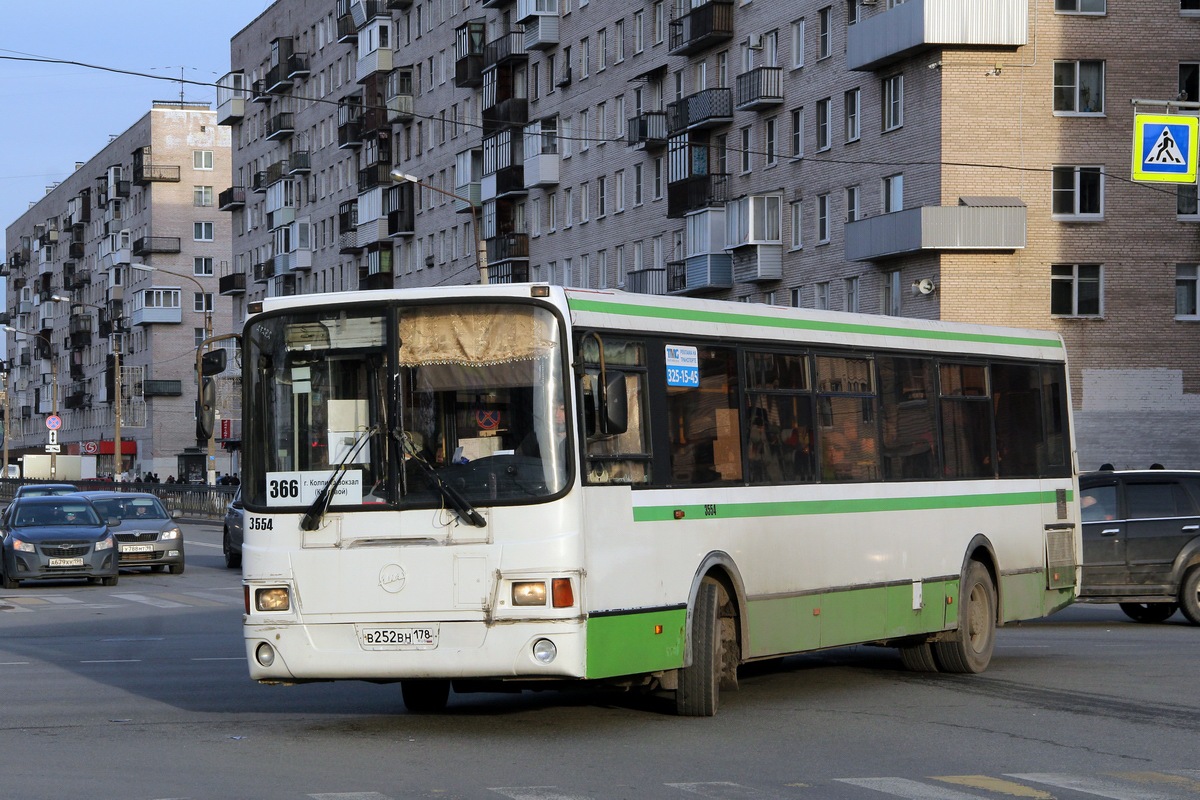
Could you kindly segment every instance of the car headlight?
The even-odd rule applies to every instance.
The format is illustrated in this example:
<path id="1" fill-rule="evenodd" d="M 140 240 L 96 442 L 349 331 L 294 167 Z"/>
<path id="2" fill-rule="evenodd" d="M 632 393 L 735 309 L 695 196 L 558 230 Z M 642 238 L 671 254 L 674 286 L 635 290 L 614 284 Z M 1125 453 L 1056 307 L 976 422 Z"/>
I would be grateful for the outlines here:
<path id="1" fill-rule="evenodd" d="M 35 546 L 31 543 L 17 538 L 13 538 L 13 549 L 18 551 L 27 552 L 35 552 L 36 550 Z"/>
<path id="2" fill-rule="evenodd" d="M 111 534 L 96 543 L 95 549 L 97 552 L 110 549 L 114 547 L 114 538 Z"/>
<path id="3" fill-rule="evenodd" d="M 181 533 L 180 528 L 176 527 L 165 531 L 160 536 L 161 540 L 175 540 L 181 538 Z"/>

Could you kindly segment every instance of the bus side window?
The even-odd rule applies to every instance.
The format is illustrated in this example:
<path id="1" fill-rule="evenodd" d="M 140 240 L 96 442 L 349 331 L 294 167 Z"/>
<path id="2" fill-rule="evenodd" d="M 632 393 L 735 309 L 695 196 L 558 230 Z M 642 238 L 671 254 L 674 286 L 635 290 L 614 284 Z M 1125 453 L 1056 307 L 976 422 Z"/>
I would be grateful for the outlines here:
<path id="1" fill-rule="evenodd" d="M 934 410 L 933 362 L 927 359 L 879 356 L 877 362 L 882 424 L 881 452 L 884 480 L 923 479 L 936 478 L 938 474 L 938 456 L 936 444 L 936 424 Z"/>
<path id="2" fill-rule="evenodd" d="M 821 459 L 821 480 L 829 482 L 860 482 L 877 480 L 879 476 L 878 427 L 875 408 L 876 400 L 871 360 L 867 358 L 848 358 L 828 356 L 816 356 L 816 369 L 818 396 L 819 440 Z"/>
<path id="3" fill-rule="evenodd" d="M 945 476 L 949 478 L 984 478 L 993 476 L 991 452 L 991 404 L 988 400 L 986 389 L 987 368 L 983 365 L 942 363 L 939 368 L 941 418 L 943 451 L 945 460 Z"/>
<path id="4" fill-rule="evenodd" d="M 605 335 L 584 337 L 579 344 L 586 364 L 586 378 L 580 381 L 580 413 L 584 415 L 585 453 L 584 480 L 591 484 L 643 484 L 651 482 L 650 434 L 647 407 L 645 344 L 641 341 Z M 610 405 L 619 405 L 619 399 L 625 400 L 625 430 L 606 434 L 597 431 L 595 392 L 589 391 L 599 379 L 599 342 L 603 342 Z M 623 398 L 613 398 L 612 391 L 624 391 Z"/>
<path id="5" fill-rule="evenodd" d="M 671 482 L 677 485 L 692 485 L 742 480 L 741 424 L 737 396 L 738 392 L 737 363 L 734 351 L 722 348 L 700 347 L 698 351 L 699 386 L 668 386 L 668 416 L 671 462 Z"/>

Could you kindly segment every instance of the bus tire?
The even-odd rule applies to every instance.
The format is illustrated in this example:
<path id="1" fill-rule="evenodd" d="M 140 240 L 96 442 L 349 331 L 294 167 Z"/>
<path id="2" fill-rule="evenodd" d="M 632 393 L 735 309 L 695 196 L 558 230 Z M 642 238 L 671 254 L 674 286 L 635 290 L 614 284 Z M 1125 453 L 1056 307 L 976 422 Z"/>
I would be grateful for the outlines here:
<path id="1" fill-rule="evenodd" d="M 898 647 L 903 666 L 910 672 L 935 672 L 939 671 L 933 652 L 932 645 L 926 641 L 920 644 Z"/>
<path id="2" fill-rule="evenodd" d="M 1119 603 L 1120 609 L 1134 622 L 1155 624 L 1163 622 L 1173 615 L 1178 608 L 1176 603 L 1133 603 Z"/>
<path id="3" fill-rule="evenodd" d="M 1179 605 L 1188 621 L 1194 625 L 1200 625 L 1200 566 L 1194 566 L 1185 574 L 1181 585 L 1179 597 Z"/>
<path id="4" fill-rule="evenodd" d="M 946 638 L 933 644 L 933 654 L 938 666 L 942 671 L 952 673 L 981 673 L 987 668 L 994 648 L 997 611 L 997 594 L 990 574 L 981 562 L 971 560 L 960 588 L 957 629 Z"/>
<path id="5" fill-rule="evenodd" d="M 447 679 L 429 679 L 419 680 L 401 680 L 401 692 L 404 705 L 409 712 L 416 714 L 436 713 L 444 710 L 447 705 L 451 682 Z"/>
<path id="6" fill-rule="evenodd" d="M 676 694 L 676 713 L 681 716 L 713 716 L 717 711 L 722 668 L 721 625 L 719 614 L 719 585 L 712 578 L 705 578 L 699 588 L 692 616 L 692 625 L 689 634 L 692 656 L 692 663 L 680 670 Z"/>

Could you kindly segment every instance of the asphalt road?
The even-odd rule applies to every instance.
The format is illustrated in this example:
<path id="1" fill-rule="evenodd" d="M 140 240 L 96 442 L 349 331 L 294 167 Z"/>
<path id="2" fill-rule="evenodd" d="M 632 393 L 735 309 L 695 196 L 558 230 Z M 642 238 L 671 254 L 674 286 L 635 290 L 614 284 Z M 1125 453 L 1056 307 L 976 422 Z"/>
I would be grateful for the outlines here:
<path id="1" fill-rule="evenodd" d="M 981 676 L 922 675 L 905 672 L 893 650 L 859 646 L 788 659 L 775 668 L 744 674 L 740 692 L 723 694 L 720 714 L 711 720 L 674 718 L 670 701 L 597 691 L 453 695 L 446 714 L 418 717 L 405 712 L 396 686 L 354 683 L 260 686 L 247 678 L 240 629 L 242 598 L 238 573 L 222 566 L 217 523 L 186 525 L 188 564 L 183 576 L 127 571 L 112 588 L 61 582 L 0 592 L 0 799 L 76 798 L 250 798 L 343 800 L 438 799 L 593 800 L 660 798 L 855 800 L 894 797 L 928 800 L 1027 799 L 1200 800 L 1200 631 L 1177 616 L 1162 626 L 1129 623 L 1115 606 L 1075 606 L 1047 620 L 1001 629 L 991 669 Z"/>

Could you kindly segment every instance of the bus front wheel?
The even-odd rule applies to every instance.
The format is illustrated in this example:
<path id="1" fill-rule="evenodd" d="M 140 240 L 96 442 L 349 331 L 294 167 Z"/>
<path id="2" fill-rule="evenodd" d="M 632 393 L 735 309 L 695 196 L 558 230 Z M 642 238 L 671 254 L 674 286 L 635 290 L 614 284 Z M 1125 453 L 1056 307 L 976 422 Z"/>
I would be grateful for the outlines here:
<path id="1" fill-rule="evenodd" d="M 689 636 L 692 654 L 691 665 L 680 669 L 676 693 L 676 713 L 681 716 L 713 716 L 717 712 L 720 688 L 736 689 L 736 655 L 735 646 L 734 619 L 722 619 L 721 611 L 725 598 L 724 591 L 718 582 L 711 578 L 705 578 L 698 589 Z"/>
<path id="2" fill-rule="evenodd" d="M 994 648 L 997 611 L 997 599 L 996 590 L 990 574 L 986 567 L 978 561 L 970 561 L 960 588 L 958 614 L 958 628 L 945 640 L 933 643 L 933 654 L 941 671 L 952 673 L 981 673 L 987 668 Z"/>
<path id="3" fill-rule="evenodd" d="M 401 692 L 404 705 L 409 712 L 416 714 L 436 713 L 444 710 L 447 705 L 450 687 L 450 680 L 435 679 L 415 680 L 401 680 Z"/>

